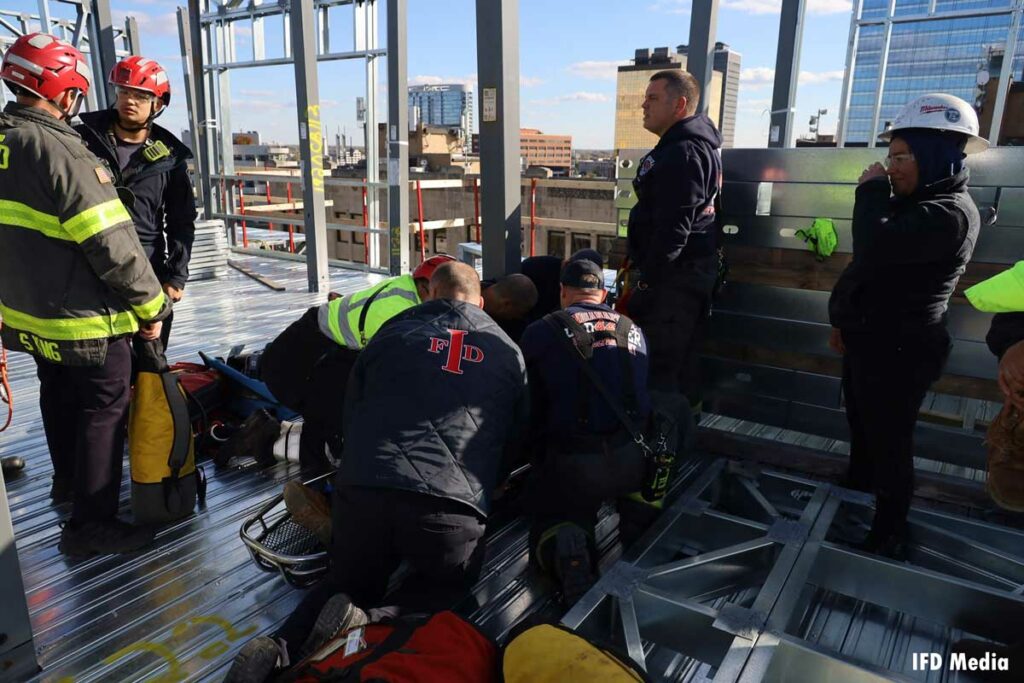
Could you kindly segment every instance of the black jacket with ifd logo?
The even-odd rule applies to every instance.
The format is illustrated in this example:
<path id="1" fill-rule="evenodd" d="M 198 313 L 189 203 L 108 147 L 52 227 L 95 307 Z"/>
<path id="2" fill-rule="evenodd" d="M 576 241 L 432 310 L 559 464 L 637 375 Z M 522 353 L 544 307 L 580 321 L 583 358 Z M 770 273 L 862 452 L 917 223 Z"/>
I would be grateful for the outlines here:
<path id="1" fill-rule="evenodd" d="M 4 345 L 62 365 L 95 366 L 105 362 L 108 339 L 136 332 L 140 323 L 163 319 L 171 307 L 152 271 L 129 216 L 119 200 L 107 168 L 83 145 L 80 135 L 67 124 L 37 109 L 9 102 L 0 117 L 0 315 L 3 319 L 2 336 Z"/>
<path id="2" fill-rule="evenodd" d="M 722 143 L 721 135 L 710 118 L 703 114 L 697 114 L 674 124 L 660 139 L 655 148 L 640 160 L 633 184 L 638 200 L 630 213 L 628 228 L 628 250 L 631 263 L 640 270 L 642 278 L 649 284 L 660 284 L 670 273 L 672 268 L 688 260 L 713 255 L 718 249 L 718 224 L 715 212 L 715 200 L 720 188 L 722 168 L 719 150 Z"/>
<path id="3" fill-rule="evenodd" d="M 909 197 L 891 197 L 888 178 L 873 179 L 860 184 L 856 190 L 852 224 L 853 258 L 833 288 L 829 304 L 831 325 L 844 330 L 885 330 L 891 332 L 917 329 L 943 321 L 950 297 L 971 258 L 980 228 L 979 212 L 968 192 L 969 173 L 966 169 L 955 175 L 921 188 Z"/>
<path id="4" fill-rule="evenodd" d="M 361 352 L 351 374 L 345 398 L 344 423 L 344 448 L 337 480 L 338 485 L 400 489 L 462 502 L 485 517 L 490 511 L 491 497 L 502 471 L 505 452 L 525 429 L 527 401 L 525 364 L 520 350 L 481 308 L 461 301 L 433 300 L 408 309 L 385 323 Z"/>
<path id="5" fill-rule="evenodd" d="M 113 110 L 104 110 L 80 115 L 82 123 L 76 127 L 89 149 L 110 166 L 118 186 L 130 190 L 135 199 L 126 203 L 142 244 L 159 280 L 182 289 L 188 279 L 188 268 L 194 237 L 196 212 L 193 188 L 187 170 L 187 162 L 192 156 L 191 151 L 170 132 L 154 123 L 151 127 L 148 141 L 133 154 L 124 170 L 119 168 L 114 142 L 109 136 L 117 113 Z"/>

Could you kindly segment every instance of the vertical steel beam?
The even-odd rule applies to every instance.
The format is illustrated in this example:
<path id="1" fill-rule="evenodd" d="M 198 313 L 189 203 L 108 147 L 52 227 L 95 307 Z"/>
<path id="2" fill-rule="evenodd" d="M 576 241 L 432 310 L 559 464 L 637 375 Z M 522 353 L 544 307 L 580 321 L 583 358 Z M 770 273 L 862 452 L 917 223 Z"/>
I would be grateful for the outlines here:
<path id="1" fill-rule="evenodd" d="M 490 278 L 519 271 L 521 258 L 521 207 L 519 105 L 519 0 L 476 0 L 478 78 L 480 93 L 479 139 L 481 172 L 481 217 L 483 225 L 483 277 Z"/>
<path id="2" fill-rule="evenodd" d="M 991 146 L 998 146 L 1002 121 L 1004 116 L 1007 97 L 1013 73 L 1013 65 L 1015 60 L 1022 15 L 1024 11 L 1024 6 L 1018 5 L 1013 13 L 1008 34 L 1005 45 L 1002 67 L 999 77 L 998 89 L 994 105 L 992 120 L 988 136 Z"/>
<path id="3" fill-rule="evenodd" d="M 104 108 L 114 101 L 113 87 L 107 83 L 107 76 L 117 62 L 115 39 L 109 0 L 92 0 L 92 13 L 96 23 L 97 33 L 95 41 L 90 41 L 90 50 L 96 50 L 100 58 L 101 69 L 95 76 L 96 81 L 103 84 L 103 88 L 96 89 L 106 91 L 106 99 L 100 103 Z"/>
<path id="4" fill-rule="evenodd" d="M 52 24 L 52 19 L 49 4 L 49 0 L 38 0 L 38 4 L 40 21 L 40 29 L 42 32 L 51 33 L 53 29 Z"/>
<path id="5" fill-rule="evenodd" d="M 4 663 L 4 680 L 21 680 L 35 674 L 39 669 L 35 656 L 32 631 L 18 557 L 5 483 L 0 472 L 0 585 L 5 607 L 0 612 L 0 662 Z"/>
<path id="6" fill-rule="evenodd" d="M 880 119 L 880 113 L 884 91 L 884 85 L 887 69 L 893 24 L 892 19 L 894 15 L 896 0 L 890 0 L 887 15 L 884 26 L 884 35 L 875 94 L 875 102 L 871 129 L 868 135 L 868 148 L 874 148 L 877 144 L 878 130 Z"/>
<path id="7" fill-rule="evenodd" d="M 782 0 L 774 81 L 768 146 L 778 148 L 788 147 L 794 131 L 795 106 L 800 64 L 800 57 L 806 0 Z"/>
<path id="8" fill-rule="evenodd" d="M 367 205 L 367 219 L 369 227 L 376 230 L 380 225 L 380 196 L 378 191 L 380 178 L 379 120 L 377 102 L 377 87 L 379 80 L 379 61 L 376 55 L 366 55 L 366 115 L 366 176 L 368 184 Z M 376 0 L 364 0 L 365 10 L 363 14 L 365 30 L 364 42 L 366 50 L 376 50 L 379 46 L 378 17 L 378 4 Z M 382 266 L 380 233 L 368 233 L 368 256 L 369 266 L 376 269 Z"/>
<path id="9" fill-rule="evenodd" d="M 697 80 L 701 95 L 697 110 L 700 113 L 707 113 L 712 96 L 709 91 L 712 83 L 715 44 L 717 29 L 718 0 L 693 0 L 692 6 L 686 70 Z"/>
<path id="10" fill-rule="evenodd" d="M 196 59 L 196 49 L 194 42 L 197 32 L 193 31 L 191 8 L 179 7 L 177 11 L 179 34 L 188 118 L 194 162 L 195 177 L 198 182 L 194 183 L 199 189 L 199 199 L 204 211 L 203 218 L 210 218 L 213 210 L 210 198 L 209 158 L 206 150 L 205 105 L 202 95 L 204 74 L 202 68 L 202 59 Z M 191 0 L 190 5 L 198 5 L 198 0 Z"/>
<path id="11" fill-rule="evenodd" d="M 852 93 L 853 78 L 856 66 L 856 57 L 859 38 L 859 27 L 858 22 L 862 0 L 853 0 L 853 4 L 848 41 L 846 65 L 841 93 L 840 107 L 836 132 L 836 148 L 841 148 L 845 145 L 848 120 L 849 109 Z"/>
<path id="12" fill-rule="evenodd" d="M 304 228 L 306 244 L 308 288 L 310 292 L 324 292 L 329 288 L 329 279 L 327 249 L 323 159 L 324 154 L 323 135 L 320 112 L 316 41 L 314 29 L 315 18 L 312 0 L 291 0 L 291 23 L 295 73 L 304 211 Z"/>
<path id="13" fill-rule="evenodd" d="M 127 17 L 125 25 L 125 35 L 126 49 L 130 55 L 140 55 L 142 51 L 141 42 L 137 21 L 134 17 Z"/>
<path id="14" fill-rule="evenodd" d="M 388 126 L 389 242 L 389 270 L 392 276 L 409 272 L 409 186 L 407 40 L 407 0 L 387 0 L 387 19 L 388 99 L 389 105 Z"/>

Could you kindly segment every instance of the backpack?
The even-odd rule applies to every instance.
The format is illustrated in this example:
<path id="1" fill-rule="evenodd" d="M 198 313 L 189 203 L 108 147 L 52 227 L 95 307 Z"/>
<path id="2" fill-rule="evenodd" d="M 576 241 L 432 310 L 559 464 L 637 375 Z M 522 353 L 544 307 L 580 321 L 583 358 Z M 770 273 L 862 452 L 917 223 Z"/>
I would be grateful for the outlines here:
<path id="1" fill-rule="evenodd" d="M 163 523 L 191 514 L 195 509 L 197 498 L 205 499 L 205 478 L 195 464 L 194 443 L 186 396 L 177 376 L 170 371 L 159 340 L 147 341 L 136 339 L 135 346 L 137 375 L 130 406 L 128 433 L 132 507 L 135 519 L 140 524 Z"/>
<path id="2" fill-rule="evenodd" d="M 561 626 L 544 624 L 525 630 L 506 645 L 502 658 L 502 671 L 504 683 L 643 683 L 651 680 L 633 661 L 610 646 L 598 645 Z"/>
<path id="3" fill-rule="evenodd" d="M 474 626 L 449 610 L 431 616 L 401 617 L 352 629 L 328 642 L 315 654 L 298 664 L 277 680 L 293 683 L 374 681 L 384 683 L 499 683 L 497 647 Z"/>

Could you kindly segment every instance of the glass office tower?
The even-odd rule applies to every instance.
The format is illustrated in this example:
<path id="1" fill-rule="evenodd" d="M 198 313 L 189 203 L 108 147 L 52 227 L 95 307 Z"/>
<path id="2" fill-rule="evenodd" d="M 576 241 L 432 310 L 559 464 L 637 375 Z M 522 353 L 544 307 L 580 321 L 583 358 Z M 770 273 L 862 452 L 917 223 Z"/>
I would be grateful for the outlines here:
<path id="1" fill-rule="evenodd" d="M 1024 64 L 1024 26 L 1021 21 L 1024 4 L 1018 0 L 855 0 L 843 94 L 840 130 L 841 145 L 872 145 L 877 136 L 910 99 L 931 92 L 948 92 L 980 106 L 983 92 L 980 83 L 993 79 L 1021 81 Z M 995 98 L 994 110 L 1001 112 L 1006 100 L 1004 96 Z"/>

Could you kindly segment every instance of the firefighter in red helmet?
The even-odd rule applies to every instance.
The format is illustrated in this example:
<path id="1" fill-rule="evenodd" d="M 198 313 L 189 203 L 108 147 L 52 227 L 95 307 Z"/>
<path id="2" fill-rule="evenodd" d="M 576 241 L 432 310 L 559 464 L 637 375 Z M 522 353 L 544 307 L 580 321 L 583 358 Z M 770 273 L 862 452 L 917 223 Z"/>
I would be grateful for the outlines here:
<path id="1" fill-rule="evenodd" d="M 196 213 L 193 187 L 187 171 L 187 162 L 193 154 L 173 133 L 153 122 L 171 103 L 171 90 L 167 73 L 157 61 L 139 56 L 130 56 L 118 62 L 109 74 L 108 83 L 114 86 L 116 97 L 112 109 L 80 115 L 81 124 L 76 127 L 91 151 L 106 162 L 110 169 L 123 202 L 133 219 L 140 241 L 165 292 L 175 302 L 182 298 L 189 273 L 188 269 L 194 236 Z M 165 348 L 169 338 L 172 316 L 164 321 L 161 339 Z"/>
<path id="2" fill-rule="evenodd" d="M 159 337 L 162 321 L 170 312 L 170 305 L 141 247 L 130 215 L 121 204 L 108 169 L 83 145 L 80 135 L 67 124 L 91 86 L 91 74 L 83 55 L 70 44 L 43 32 L 21 36 L 4 54 L 0 76 L 18 100 L 7 105 L 0 117 L 0 311 L 3 322 L 0 334 L 7 349 L 33 354 L 40 383 L 40 410 L 54 471 L 52 498 L 57 502 L 73 502 L 71 515 L 61 534 L 61 551 L 76 556 L 134 551 L 152 541 L 152 532 L 117 520 L 131 365 L 129 338 L 139 330 L 147 340 Z"/>

